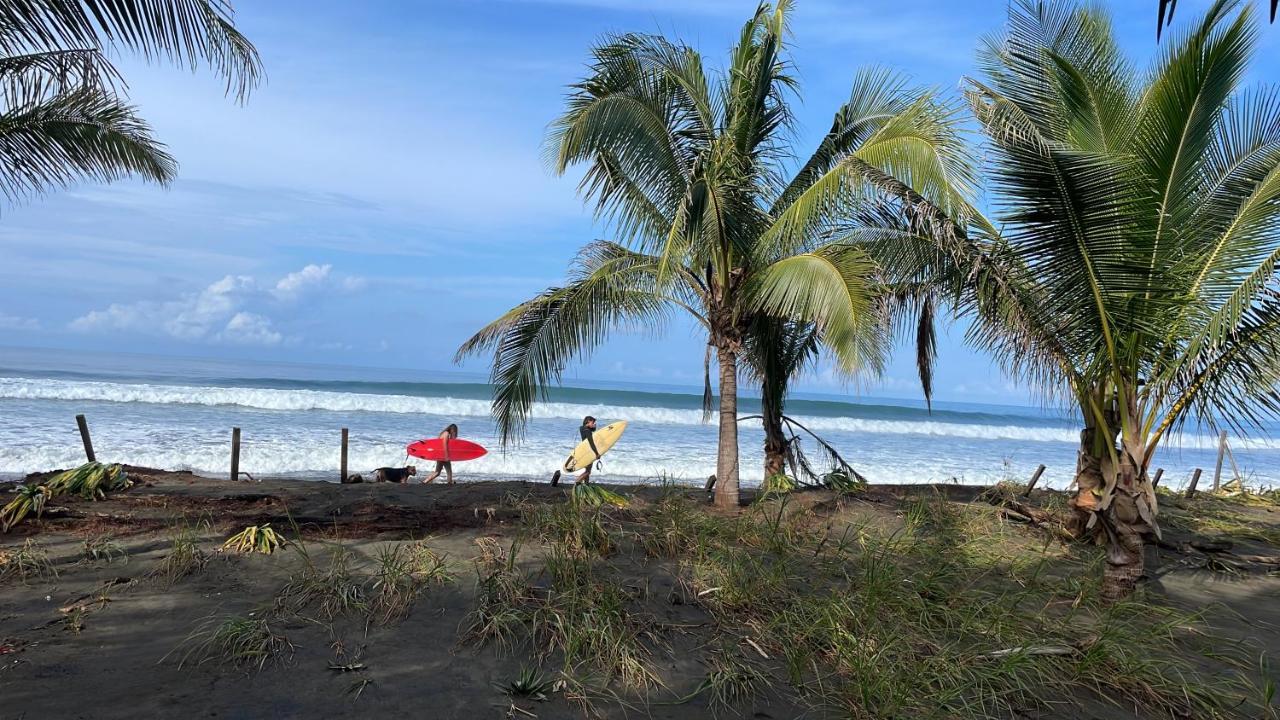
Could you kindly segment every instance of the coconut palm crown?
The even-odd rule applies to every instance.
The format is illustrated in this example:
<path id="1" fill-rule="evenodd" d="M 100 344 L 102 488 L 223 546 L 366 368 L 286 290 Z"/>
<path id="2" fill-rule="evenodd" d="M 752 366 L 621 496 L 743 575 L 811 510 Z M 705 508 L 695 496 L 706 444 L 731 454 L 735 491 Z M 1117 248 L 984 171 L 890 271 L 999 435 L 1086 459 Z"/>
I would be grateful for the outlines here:
<path id="1" fill-rule="evenodd" d="M 880 206 L 885 188 L 914 193 L 947 212 L 960 212 L 972 180 L 955 122 L 957 108 L 881 69 L 858 72 L 848 101 L 836 113 L 830 130 L 810 157 L 790 174 L 792 117 L 788 101 L 796 86 L 785 55 L 787 1 L 775 7 L 762 4 L 742 29 L 723 73 L 712 72 L 693 48 L 658 36 L 630 34 L 608 39 L 595 48 L 588 76 L 572 88 L 565 113 L 551 126 L 547 150 L 557 172 L 584 167 L 580 191 L 615 237 L 588 245 L 575 262 L 568 282 L 516 307 L 469 339 L 458 355 L 492 350 L 493 412 L 504 442 L 516 438 L 532 405 L 558 378 L 568 362 L 589 352 L 618 327 L 657 328 L 672 312 L 686 312 L 704 329 L 718 365 L 719 429 L 716 498 L 721 505 L 738 505 L 737 385 L 741 358 L 752 346 L 778 347 L 770 342 L 752 342 L 751 332 L 780 326 L 758 321 L 764 315 L 812 327 L 815 342 L 828 349 L 847 372 L 878 372 L 888 347 L 876 265 L 859 244 L 843 241 L 842 231 L 857 224 L 863 209 Z"/>
<path id="2" fill-rule="evenodd" d="M 981 55 L 982 78 L 969 81 L 967 95 L 990 146 L 991 207 L 999 224 L 973 222 L 947 246 L 932 245 L 925 265 L 947 258 L 966 289 L 962 303 L 977 318 L 969 339 L 994 353 L 1011 372 L 1071 401 L 1084 419 L 1074 504 L 1083 530 L 1108 547 L 1104 595 L 1115 600 L 1131 593 L 1143 570 L 1143 541 L 1159 532 L 1157 499 L 1147 474 L 1157 450 L 1189 421 L 1215 429 L 1223 423 L 1245 433 L 1280 413 L 1280 294 L 1275 271 L 1280 249 L 1280 95 L 1273 88 L 1245 89 L 1241 85 L 1257 43 L 1252 8 L 1235 0 L 1219 0 L 1187 30 L 1171 36 L 1148 71 L 1136 71 L 1118 49 L 1105 12 L 1068 3 L 1021 0 L 1011 5 L 1007 31 L 988 40 Z"/>

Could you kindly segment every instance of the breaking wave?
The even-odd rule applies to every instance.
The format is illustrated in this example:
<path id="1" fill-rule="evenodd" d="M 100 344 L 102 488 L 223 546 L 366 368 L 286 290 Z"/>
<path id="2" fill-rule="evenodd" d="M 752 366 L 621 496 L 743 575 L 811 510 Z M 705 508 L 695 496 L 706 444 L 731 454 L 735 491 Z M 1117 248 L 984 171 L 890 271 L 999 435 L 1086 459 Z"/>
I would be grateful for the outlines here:
<path id="1" fill-rule="evenodd" d="M 86 401 L 164 405 L 224 406 L 283 412 L 381 413 L 436 416 L 444 418 L 489 418 L 489 402 L 478 399 L 330 391 L 326 390 L 146 384 L 0 377 L 0 398 L 61 401 Z M 1069 425 L 1028 425 L 951 422 L 926 419 L 923 411 L 908 410 L 922 419 L 892 419 L 855 417 L 860 406 L 848 404 L 849 416 L 805 416 L 797 419 L 819 434 L 832 432 L 958 438 L 979 441 L 1007 441 L 1075 444 L 1079 431 Z M 627 419 L 633 423 L 666 426 L 703 425 L 702 411 L 694 409 L 610 404 L 606 401 L 593 404 L 549 402 L 535 404 L 531 415 L 533 420 L 562 419 L 575 420 L 592 413 Z M 1280 449 L 1280 441 L 1269 438 L 1242 438 L 1232 442 L 1239 447 L 1265 450 Z M 1191 450 L 1215 447 L 1215 438 L 1187 435 L 1177 445 Z M 494 472 L 510 472 L 510 468 L 494 468 Z M 964 414 L 948 413 L 953 418 Z"/>

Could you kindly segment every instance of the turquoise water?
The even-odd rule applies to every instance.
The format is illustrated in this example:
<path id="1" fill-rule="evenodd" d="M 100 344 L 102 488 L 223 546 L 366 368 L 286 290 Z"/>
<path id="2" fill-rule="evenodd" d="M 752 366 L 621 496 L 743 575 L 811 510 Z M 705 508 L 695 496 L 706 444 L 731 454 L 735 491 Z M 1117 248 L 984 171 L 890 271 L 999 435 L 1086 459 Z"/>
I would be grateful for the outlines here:
<path id="1" fill-rule="evenodd" d="M 257 475 L 337 478 L 340 427 L 350 427 L 352 471 L 405 462 L 404 445 L 456 421 L 465 437 L 491 448 L 488 456 L 457 467 L 460 478 L 546 477 L 577 441 L 576 427 L 583 415 L 630 421 L 626 437 L 606 459 L 600 476 L 622 482 L 666 477 L 697 483 L 714 471 L 716 429 L 703 421 L 699 388 L 598 382 L 557 389 L 535 409 L 521 444 L 498 448 L 489 411 L 490 389 L 482 375 L 276 363 L 248 363 L 121 354 L 85 354 L 0 348 L 0 477 L 77 464 L 82 456 L 73 415 L 88 415 L 99 456 L 113 461 L 214 474 L 228 472 L 230 427 L 242 427 L 242 469 Z M 1007 476 L 1026 478 L 1040 462 L 1047 465 L 1046 482 L 1062 487 L 1071 480 L 1078 427 L 1067 415 L 1026 407 L 938 402 L 930 413 L 919 402 L 801 394 L 790 401 L 787 413 L 831 443 L 872 482 L 991 482 Z M 1240 469 L 1254 482 L 1280 483 L 1280 442 L 1270 434 L 1231 440 Z M 1183 482 L 1193 467 L 1213 468 L 1216 439 L 1189 431 L 1156 458 L 1174 484 Z M 741 474 L 748 484 L 762 479 L 759 421 L 743 421 Z M 758 400 L 742 398 L 741 415 L 758 413 Z M 802 437 L 802 447 L 813 450 L 814 442 Z"/>

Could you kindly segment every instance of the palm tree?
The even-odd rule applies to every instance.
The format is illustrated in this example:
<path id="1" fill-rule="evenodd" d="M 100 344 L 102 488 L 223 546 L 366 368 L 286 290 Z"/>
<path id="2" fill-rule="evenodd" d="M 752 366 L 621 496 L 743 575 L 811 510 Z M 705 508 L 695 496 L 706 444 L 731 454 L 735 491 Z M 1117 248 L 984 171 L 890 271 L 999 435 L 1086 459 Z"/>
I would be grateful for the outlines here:
<path id="1" fill-rule="evenodd" d="M 133 174 L 160 183 L 173 178 L 177 164 L 124 99 L 125 81 L 108 56 L 113 53 L 130 52 L 149 60 L 165 60 L 194 69 L 204 64 L 226 79 L 228 93 L 243 101 L 261 79 L 261 64 L 255 48 L 234 27 L 229 6 L 222 0 L 6 0 L 0 3 L 0 191 L 12 202 L 84 179 L 108 182 Z"/>
<path id="2" fill-rule="evenodd" d="M 717 356 L 719 404 L 716 500 L 725 507 L 738 504 L 738 365 L 761 314 L 812 324 L 817 338 L 847 372 L 879 370 L 887 347 L 885 325 L 875 312 L 876 266 L 858 245 L 839 241 L 841 228 L 859 222 L 859 209 L 884 186 L 910 190 L 949 211 L 958 209 L 971 180 L 954 122 L 955 108 L 939 102 L 930 90 L 910 88 L 896 73 L 870 69 L 856 75 L 851 94 L 814 154 L 787 179 L 791 115 L 786 99 L 795 86 L 784 57 L 788 1 L 775 8 L 762 4 L 743 27 L 724 74 L 708 73 L 701 56 L 690 47 L 657 36 L 626 34 L 595 47 L 590 75 L 573 87 L 566 112 L 552 126 L 548 147 L 558 173 L 585 165 L 580 190 L 618 239 L 589 244 L 575 265 L 570 281 L 512 309 L 466 342 L 458 355 L 493 350 L 494 414 L 504 444 L 516 437 L 533 402 L 558 379 L 567 362 L 590 351 L 618 326 L 656 327 L 674 310 L 689 313 L 708 335 L 708 354 Z"/>
<path id="3" fill-rule="evenodd" d="M 1280 293 L 1275 272 L 1280 250 L 1280 93 L 1273 89 L 1243 90 L 1240 86 L 1257 42 L 1251 7 L 1234 0 L 1217 0 L 1189 32 L 1178 34 L 1145 74 L 1136 72 L 1118 50 L 1105 12 L 1064 3 L 1022 0 L 1012 5 L 1006 34 L 989 39 L 980 59 L 985 78 L 969 81 L 969 102 L 991 146 L 990 174 L 999 229 L 979 216 L 963 231 L 935 232 L 914 245 L 927 250 L 915 270 L 933 268 L 976 320 L 970 338 L 996 355 L 1011 372 L 1072 402 L 1084 418 L 1073 506 L 1083 532 L 1107 547 L 1103 595 L 1111 601 L 1130 595 L 1143 572 L 1143 542 L 1159 532 L 1157 499 L 1147 474 L 1158 448 L 1190 420 L 1215 429 L 1224 422 L 1242 433 L 1280 412 Z M 920 204 L 920 216 L 945 224 L 942 213 Z M 902 243 L 898 250 L 910 268 L 910 244 Z"/>
<path id="4" fill-rule="evenodd" d="M 785 405 L 793 383 L 816 367 L 821 355 L 818 328 L 814 323 L 792 320 L 771 314 L 756 314 L 747 335 L 745 354 L 749 376 L 761 391 L 761 416 L 764 432 L 764 478 L 784 474 L 789 466 L 797 476 L 820 477 L 797 444 L 801 432 L 808 435 L 836 469 L 852 477 L 858 475 L 839 453 L 813 432 L 785 414 Z M 891 336 L 911 336 L 915 343 L 918 375 L 926 405 L 931 406 L 936 345 L 935 309 L 940 301 L 936 287 L 929 280 L 910 279 L 891 281 L 878 266 L 872 289 L 870 314 L 882 325 L 882 331 Z M 870 224 L 854 229 L 845 228 L 838 243 L 858 242 L 874 257 L 882 248 L 866 239 L 865 234 L 874 228 L 884 228 L 883 220 L 879 226 Z M 788 312 L 784 304 L 776 312 Z"/>

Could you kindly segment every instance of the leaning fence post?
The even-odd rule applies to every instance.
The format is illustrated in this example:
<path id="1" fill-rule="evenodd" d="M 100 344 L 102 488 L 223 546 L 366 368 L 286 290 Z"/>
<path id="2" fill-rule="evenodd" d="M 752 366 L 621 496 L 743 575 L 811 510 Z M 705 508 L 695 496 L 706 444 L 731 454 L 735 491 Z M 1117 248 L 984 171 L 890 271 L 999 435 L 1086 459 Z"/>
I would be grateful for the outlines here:
<path id="1" fill-rule="evenodd" d="M 1227 430 L 1221 430 L 1219 438 L 1219 444 L 1213 486 L 1213 492 L 1218 492 L 1220 488 L 1220 480 L 1223 466 L 1223 462 L 1227 446 Z"/>
<path id="2" fill-rule="evenodd" d="M 239 473 L 239 461 L 240 451 L 241 429 L 238 427 L 232 427 L 232 436 L 230 468 L 230 477 L 231 481 L 237 481 Z"/>
<path id="3" fill-rule="evenodd" d="M 348 447 L 349 433 L 348 428 L 341 428 L 340 477 L 340 482 L 346 482 L 348 475 Z"/>
<path id="4" fill-rule="evenodd" d="M 1202 472 L 1200 468 L 1195 468 L 1190 483 L 1187 488 L 1185 495 L 1186 499 L 1192 499 L 1194 496 L 1198 482 Z"/>
<path id="5" fill-rule="evenodd" d="M 1163 468 L 1158 468 L 1152 481 L 1152 488 L 1155 489 L 1158 485 L 1163 474 L 1164 470 Z"/>
<path id="6" fill-rule="evenodd" d="M 88 462 L 95 462 L 96 458 L 91 439 L 90 433 L 85 415 L 79 414 L 75 416 L 82 440 L 84 449 Z"/>
<path id="7" fill-rule="evenodd" d="M 1025 491 L 1024 491 L 1023 496 L 1029 497 L 1032 491 L 1046 468 L 1045 464 L 1040 464 L 1029 481 Z"/>

